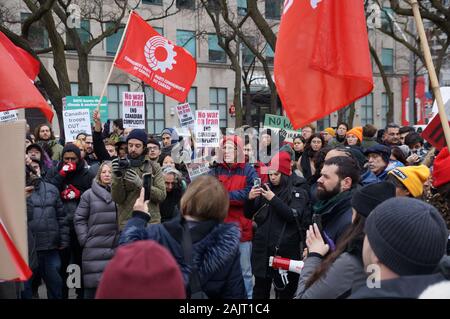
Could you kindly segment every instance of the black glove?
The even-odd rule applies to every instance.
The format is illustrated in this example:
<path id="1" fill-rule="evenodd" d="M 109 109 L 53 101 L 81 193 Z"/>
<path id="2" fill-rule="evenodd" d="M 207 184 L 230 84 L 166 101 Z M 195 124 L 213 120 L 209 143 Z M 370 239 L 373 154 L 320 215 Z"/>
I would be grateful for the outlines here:
<path id="1" fill-rule="evenodd" d="M 116 158 L 111 161 L 112 165 L 112 170 L 113 174 L 117 177 L 122 177 L 123 174 L 122 173 L 119 166 L 119 158 Z"/>

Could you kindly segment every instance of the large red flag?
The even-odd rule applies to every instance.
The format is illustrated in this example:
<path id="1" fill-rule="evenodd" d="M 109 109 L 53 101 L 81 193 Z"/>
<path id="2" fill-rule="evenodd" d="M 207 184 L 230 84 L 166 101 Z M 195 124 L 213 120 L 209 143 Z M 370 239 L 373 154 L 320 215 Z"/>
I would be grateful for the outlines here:
<path id="1" fill-rule="evenodd" d="M 0 95 L 0 111 L 6 111 L 21 108 L 39 108 L 51 123 L 53 116 L 53 112 L 51 108 L 47 103 L 38 90 L 24 71 L 14 59 L 5 47 L 0 43 Z"/>
<path id="2" fill-rule="evenodd" d="M 0 42 L 26 74 L 28 78 L 34 81 L 40 69 L 40 62 L 37 60 L 30 54 L 21 48 L 14 45 L 8 37 L 1 32 L 0 33 Z"/>
<path id="3" fill-rule="evenodd" d="M 187 98 L 191 86 L 196 76 L 196 62 L 189 52 L 183 48 L 175 45 L 170 41 L 157 33 L 150 25 L 137 14 L 132 12 L 128 25 L 122 48 L 118 54 L 115 65 L 119 68 L 139 78 L 158 91 L 175 99 L 180 102 L 184 102 Z"/>
<path id="4" fill-rule="evenodd" d="M 321 118 L 347 105 L 371 92 L 373 88 L 372 70 L 369 51 L 363 0 L 286 0 L 277 40 L 275 54 L 274 73 L 277 90 L 287 115 L 295 129 Z"/>

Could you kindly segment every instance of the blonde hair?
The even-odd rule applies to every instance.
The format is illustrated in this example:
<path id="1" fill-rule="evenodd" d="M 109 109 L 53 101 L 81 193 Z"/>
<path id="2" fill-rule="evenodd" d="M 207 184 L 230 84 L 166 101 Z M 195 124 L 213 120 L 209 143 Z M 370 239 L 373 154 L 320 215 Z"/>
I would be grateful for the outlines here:
<path id="1" fill-rule="evenodd" d="M 86 148 L 86 143 L 84 141 L 77 139 L 79 140 L 75 140 L 71 143 L 74 145 L 78 147 L 78 148 L 83 150 L 84 152 Z"/>
<path id="2" fill-rule="evenodd" d="M 109 161 L 105 161 L 100 165 L 95 178 L 95 181 L 99 184 L 103 185 L 102 181 L 101 180 L 101 173 L 104 166 L 109 166 L 112 171 L 112 163 Z"/>
<path id="3" fill-rule="evenodd" d="M 180 208 L 183 216 L 187 215 L 190 216 L 195 217 L 201 220 L 208 220 L 213 219 L 223 221 L 227 215 L 229 207 L 229 198 L 228 193 L 220 181 L 216 178 L 212 176 L 200 176 L 193 181 L 188 187 L 185 193 L 181 199 Z"/>

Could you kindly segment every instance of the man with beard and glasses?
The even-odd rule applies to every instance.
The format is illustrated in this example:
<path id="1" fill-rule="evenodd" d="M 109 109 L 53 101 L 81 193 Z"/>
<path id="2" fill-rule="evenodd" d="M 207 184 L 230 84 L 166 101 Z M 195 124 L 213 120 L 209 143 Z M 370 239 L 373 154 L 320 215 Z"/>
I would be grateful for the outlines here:
<path id="1" fill-rule="evenodd" d="M 358 184 L 360 177 L 360 170 L 358 164 L 353 158 L 342 156 L 338 156 L 325 161 L 324 165 L 321 171 L 321 176 L 317 182 L 317 188 L 316 195 L 318 200 L 313 206 L 313 221 L 320 219 L 324 237 L 332 250 L 335 244 L 347 228 L 352 223 L 352 209 L 351 205 L 352 189 Z"/>

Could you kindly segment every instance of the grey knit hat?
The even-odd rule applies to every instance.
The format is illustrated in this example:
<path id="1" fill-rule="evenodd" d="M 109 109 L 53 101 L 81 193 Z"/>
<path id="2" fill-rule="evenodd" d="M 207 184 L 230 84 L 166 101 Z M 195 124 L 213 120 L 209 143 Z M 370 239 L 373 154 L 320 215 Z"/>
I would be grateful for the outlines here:
<path id="1" fill-rule="evenodd" d="M 365 232 L 372 249 L 380 261 L 395 273 L 401 276 L 429 274 L 433 272 L 446 252 L 448 232 L 444 220 L 436 208 L 422 201 L 405 197 L 399 197 L 386 200 L 375 208 L 366 220 Z"/>

